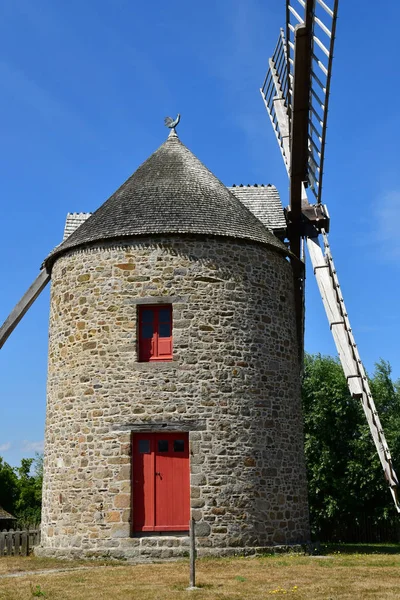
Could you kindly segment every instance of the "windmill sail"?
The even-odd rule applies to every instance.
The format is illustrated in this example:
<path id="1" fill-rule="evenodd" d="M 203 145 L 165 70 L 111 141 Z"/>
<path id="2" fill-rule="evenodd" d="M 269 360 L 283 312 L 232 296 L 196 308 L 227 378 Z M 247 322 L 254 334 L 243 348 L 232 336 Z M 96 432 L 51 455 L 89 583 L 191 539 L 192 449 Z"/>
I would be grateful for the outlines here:
<path id="1" fill-rule="evenodd" d="M 319 204 L 321 202 L 323 173 L 328 112 L 334 46 L 338 6 L 338 0 L 315 0 L 310 3 L 303 0 L 287 0 L 286 5 L 287 16 L 286 29 L 289 82 L 293 82 L 294 72 L 294 66 L 295 34 L 296 26 L 304 24 L 307 14 L 307 7 L 310 6 L 310 38 L 311 50 L 309 75 L 311 79 L 310 86 L 308 127 L 308 184 Z"/>
<path id="2" fill-rule="evenodd" d="M 327 234 L 322 230 L 324 252 L 320 246 L 318 237 L 306 237 L 307 245 L 312 265 L 334 340 L 347 382 L 349 390 L 353 397 L 359 399 L 365 414 L 377 452 L 379 456 L 386 480 L 390 488 L 397 511 L 400 512 L 400 504 L 398 494 L 399 483 L 393 465 L 391 456 L 370 389 L 367 377 L 363 366 L 349 321 L 331 252 Z"/>
<path id="3" fill-rule="evenodd" d="M 42 269 L 39 274 L 23 296 L 11 312 L 0 328 L 0 350 L 6 341 L 23 317 L 50 281 L 51 276 L 47 273 L 46 269 Z M 65 225 L 63 241 L 70 235 L 83 223 L 91 216 L 91 213 L 68 213 Z"/>
<path id="4" fill-rule="evenodd" d="M 0 348 L 2 347 L 7 339 L 31 306 L 50 280 L 50 276 L 45 269 L 42 269 L 39 274 L 18 303 L 14 308 L 3 324 L 0 329 Z"/>
<path id="5" fill-rule="evenodd" d="M 286 40 L 282 32 L 274 53 L 270 60 L 268 73 L 260 90 L 278 141 L 291 184 L 288 235 L 291 249 L 297 250 L 299 237 L 305 238 L 314 271 L 335 343 L 351 394 L 361 402 L 397 511 L 400 512 L 400 505 L 398 493 L 399 483 L 393 467 L 392 460 L 350 325 L 328 240 L 327 229 L 329 222 L 326 208 L 321 206 L 322 183 L 330 86 L 338 0 L 331 0 L 331 7 L 322 0 L 287 0 L 286 9 L 287 15 Z M 308 154 L 306 173 L 301 186 L 301 200 L 293 193 L 294 165 L 294 152 L 304 153 L 304 139 L 294 139 L 295 136 L 302 138 L 301 126 L 305 126 L 304 116 L 296 117 L 297 93 L 308 94 L 307 150 Z M 306 185 L 312 190 L 318 203 L 313 206 L 308 205 Z M 322 233 L 323 250 L 318 241 Z M 296 119 L 300 124 L 300 129 L 295 127 Z M 293 211 L 297 210 L 297 218 L 293 218 Z"/>
<path id="6" fill-rule="evenodd" d="M 287 170 L 289 170 L 290 144 L 290 136 L 291 84 L 289 78 L 287 47 L 283 31 L 281 30 L 275 50 L 269 61 L 269 68 L 262 87 L 260 90 L 262 96 L 285 163 Z"/>

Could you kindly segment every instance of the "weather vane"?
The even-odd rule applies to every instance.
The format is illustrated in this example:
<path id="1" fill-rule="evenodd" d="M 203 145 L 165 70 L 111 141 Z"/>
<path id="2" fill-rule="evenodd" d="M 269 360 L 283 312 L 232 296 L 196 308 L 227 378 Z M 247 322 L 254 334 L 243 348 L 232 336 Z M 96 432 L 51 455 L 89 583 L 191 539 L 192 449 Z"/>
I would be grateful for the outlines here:
<path id="1" fill-rule="evenodd" d="M 174 134 L 175 132 L 175 127 L 179 124 L 181 115 L 178 112 L 177 118 L 176 116 L 175 120 L 170 117 L 169 116 L 165 117 L 164 122 L 165 126 L 169 128 Z"/>

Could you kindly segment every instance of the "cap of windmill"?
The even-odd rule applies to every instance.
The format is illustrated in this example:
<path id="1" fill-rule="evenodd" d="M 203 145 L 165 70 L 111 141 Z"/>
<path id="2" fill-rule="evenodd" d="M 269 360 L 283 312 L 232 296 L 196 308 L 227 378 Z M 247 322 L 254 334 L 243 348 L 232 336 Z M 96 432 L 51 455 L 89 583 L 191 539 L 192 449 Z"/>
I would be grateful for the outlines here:
<path id="1" fill-rule="evenodd" d="M 128 178 L 117 191 L 92 214 L 89 218 L 46 258 L 45 265 L 49 272 L 56 259 L 67 250 L 105 241 L 145 235 L 185 234 L 228 237 L 266 244 L 287 256 L 287 249 L 281 241 L 261 223 L 257 217 L 182 143 L 174 131 L 173 124 L 178 122 L 179 114 L 176 120 L 170 122 L 171 133 L 163 144 Z"/>

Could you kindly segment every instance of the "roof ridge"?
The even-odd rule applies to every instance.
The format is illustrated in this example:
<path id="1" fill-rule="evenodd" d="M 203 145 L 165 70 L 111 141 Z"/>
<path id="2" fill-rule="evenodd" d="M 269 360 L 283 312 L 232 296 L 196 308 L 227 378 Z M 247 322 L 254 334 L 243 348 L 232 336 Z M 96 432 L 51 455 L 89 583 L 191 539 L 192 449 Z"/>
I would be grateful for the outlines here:
<path id="1" fill-rule="evenodd" d="M 228 186 L 228 189 L 232 188 L 230 187 L 237 188 L 255 188 L 259 187 L 263 188 L 267 187 L 269 188 L 273 188 L 277 189 L 275 185 L 270 183 L 266 184 L 262 183 L 260 184 L 254 183 L 256 184 L 244 184 L 240 183 L 242 184 L 232 184 L 232 186 Z"/>

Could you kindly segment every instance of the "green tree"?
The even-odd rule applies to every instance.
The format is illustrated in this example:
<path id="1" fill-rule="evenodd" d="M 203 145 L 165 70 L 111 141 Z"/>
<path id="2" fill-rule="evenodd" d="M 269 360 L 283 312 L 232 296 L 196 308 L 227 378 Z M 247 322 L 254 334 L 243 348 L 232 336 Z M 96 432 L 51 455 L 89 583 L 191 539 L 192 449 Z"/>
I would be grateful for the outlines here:
<path id="1" fill-rule="evenodd" d="M 17 476 L 13 468 L 0 457 L 0 506 L 12 514 L 13 512 L 18 495 L 18 481 Z"/>
<path id="2" fill-rule="evenodd" d="M 36 454 L 36 458 L 22 459 L 20 467 L 16 467 L 16 471 L 18 476 L 18 497 L 15 504 L 15 515 L 18 519 L 18 524 L 24 527 L 31 525 L 36 525 L 40 523 L 41 513 L 42 488 L 43 470 L 43 456 Z"/>
<path id="3" fill-rule="evenodd" d="M 312 530 L 315 535 L 323 538 L 337 524 L 354 523 L 364 515 L 369 515 L 377 522 L 396 514 L 371 435 L 360 402 L 350 396 L 340 364 L 335 358 L 308 354 L 305 358 L 305 369 L 302 393 L 305 425 L 305 446 L 309 485 L 309 499 Z M 371 382 L 371 388 L 387 439 L 394 456 L 400 457 L 400 402 L 399 385 L 392 383 L 390 365 L 382 359 L 376 366 Z"/>

